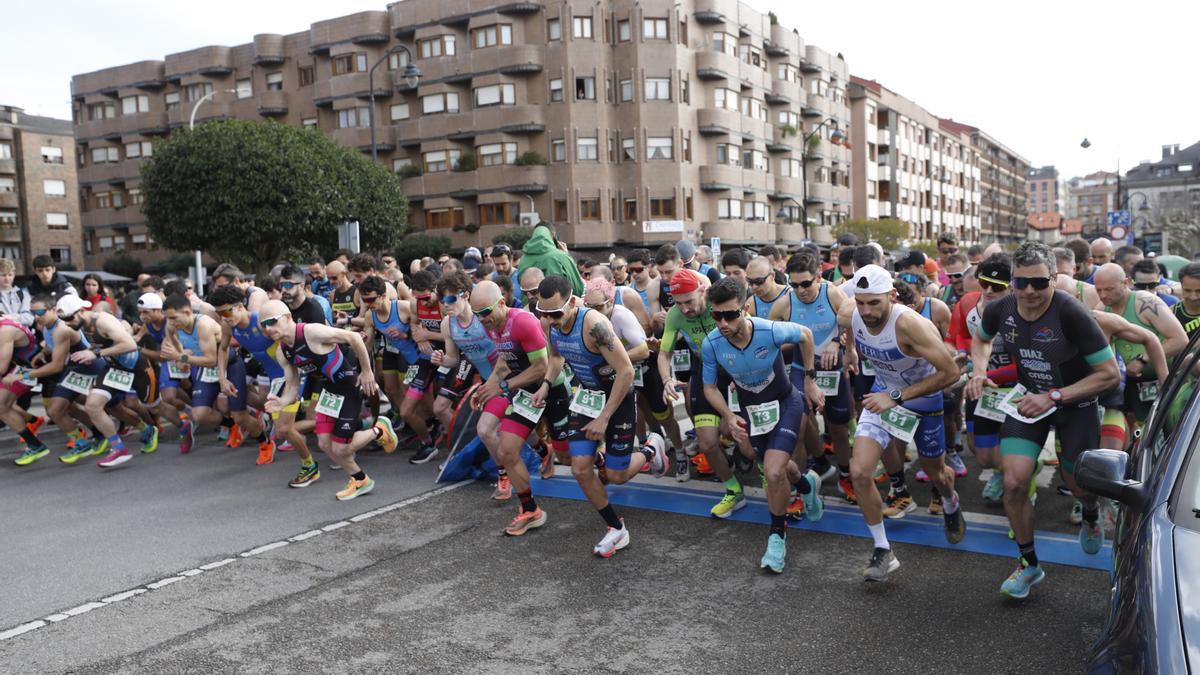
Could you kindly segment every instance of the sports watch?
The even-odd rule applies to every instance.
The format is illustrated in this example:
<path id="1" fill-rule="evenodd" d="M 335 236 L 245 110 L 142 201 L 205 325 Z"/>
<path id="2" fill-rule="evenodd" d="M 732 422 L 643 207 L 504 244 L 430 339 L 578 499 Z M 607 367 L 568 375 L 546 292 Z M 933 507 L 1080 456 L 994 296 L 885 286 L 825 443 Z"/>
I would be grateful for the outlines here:
<path id="1" fill-rule="evenodd" d="M 1061 405 L 1063 401 L 1063 395 L 1060 389 L 1052 388 L 1048 390 L 1047 394 L 1051 401 L 1057 406 Z"/>
<path id="2" fill-rule="evenodd" d="M 889 395 L 892 400 L 897 403 L 903 403 L 903 398 L 901 390 L 897 388 L 890 391 Z"/>

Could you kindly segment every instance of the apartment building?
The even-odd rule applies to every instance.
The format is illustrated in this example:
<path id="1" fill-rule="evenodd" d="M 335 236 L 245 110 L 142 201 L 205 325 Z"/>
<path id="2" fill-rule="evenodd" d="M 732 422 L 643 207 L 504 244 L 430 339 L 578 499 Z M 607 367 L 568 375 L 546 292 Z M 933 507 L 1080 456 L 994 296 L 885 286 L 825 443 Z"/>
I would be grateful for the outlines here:
<path id="1" fill-rule="evenodd" d="M 1072 178 L 1069 182 L 1069 189 L 1067 209 L 1067 218 L 1081 221 L 1083 235 L 1089 239 L 1109 236 L 1109 229 L 1107 223 L 1107 212 L 1117 209 L 1118 174 L 1111 172 L 1099 171 L 1080 177 Z"/>
<path id="2" fill-rule="evenodd" d="M 948 128 L 970 137 L 972 145 L 979 154 L 981 175 L 981 236 L 984 241 L 1011 244 L 1019 244 L 1027 232 L 1027 176 L 1031 167 L 1030 162 L 979 128 L 950 120 L 943 120 Z"/>
<path id="3" fill-rule="evenodd" d="M 910 239 L 934 240 L 941 233 L 953 233 L 963 242 L 978 243 L 980 234 L 980 157 L 969 136 L 945 125 L 941 119 L 877 82 L 852 76 L 849 91 L 851 102 L 851 132 L 853 187 L 851 217 L 870 219 L 893 218 L 908 222 Z"/>
<path id="4" fill-rule="evenodd" d="M 849 125 L 845 60 L 804 42 L 797 32 L 735 0 L 569 2 L 554 4 L 484 0 L 402 0 L 386 8 L 315 23 L 306 33 L 257 35 L 248 45 L 203 47 L 147 61 L 76 75 L 72 84 L 88 257 L 98 262 L 117 251 L 152 248 L 139 209 L 139 165 L 169 131 L 187 124 L 194 108 L 197 122 L 220 118 L 266 119 L 319 128 L 341 143 L 371 152 L 369 96 L 374 90 L 377 157 L 400 174 L 412 204 L 412 228 L 450 237 L 456 247 L 486 243 L 530 209 L 558 224 L 560 237 L 577 248 L 601 248 L 717 236 L 729 243 L 797 242 L 805 236 L 804 219 L 818 226 L 809 235 L 829 239 L 826 227 L 848 217 L 850 204 L 850 150 L 830 142 L 834 129 Z M 422 74 L 415 88 L 402 75 L 411 58 Z"/>
<path id="5" fill-rule="evenodd" d="M 1200 243 L 1200 238 L 1195 233 L 1200 224 L 1200 142 L 1181 150 L 1178 144 L 1162 146 L 1161 160 L 1142 162 L 1125 174 L 1120 184 L 1121 200 L 1134 214 L 1134 232 L 1140 235 L 1145 231 L 1170 231 L 1183 246 L 1193 249 Z"/>
<path id="6" fill-rule="evenodd" d="M 1027 194 L 1026 207 L 1029 214 L 1046 213 L 1054 213 L 1065 214 L 1067 209 L 1067 186 L 1066 181 L 1062 180 L 1056 168 L 1052 165 L 1029 169 L 1027 176 Z"/>
<path id="7" fill-rule="evenodd" d="M 80 216 L 75 166 L 75 148 L 70 121 L 25 114 L 22 108 L 0 104 L 0 257 L 13 260 L 18 274 L 33 274 L 32 259 L 39 255 L 49 255 L 59 264 L 77 264 L 82 260 Z"/>

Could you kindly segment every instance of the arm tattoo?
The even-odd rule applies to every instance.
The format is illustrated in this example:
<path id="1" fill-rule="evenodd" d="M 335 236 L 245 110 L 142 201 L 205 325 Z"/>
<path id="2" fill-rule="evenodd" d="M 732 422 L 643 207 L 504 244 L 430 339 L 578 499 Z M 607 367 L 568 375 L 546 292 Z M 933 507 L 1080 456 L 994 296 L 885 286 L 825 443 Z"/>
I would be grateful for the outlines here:
<path id="1" fill-rule="evenodd" d="M 1149 311 L 1148 312 L 1155 317 L 1158 317 L 1159 306 L 1163 302 L 1156 296 L 1148 298 L 1142 297 L 1138 299 L 1138 314 Z"/>
<path id="2" fill-rule="evenodd" d="M 598 320 L 589 331 L 589 335 L 599 347 L 610 352 L 614 349 L 613 335 L 604 322 Z"/>

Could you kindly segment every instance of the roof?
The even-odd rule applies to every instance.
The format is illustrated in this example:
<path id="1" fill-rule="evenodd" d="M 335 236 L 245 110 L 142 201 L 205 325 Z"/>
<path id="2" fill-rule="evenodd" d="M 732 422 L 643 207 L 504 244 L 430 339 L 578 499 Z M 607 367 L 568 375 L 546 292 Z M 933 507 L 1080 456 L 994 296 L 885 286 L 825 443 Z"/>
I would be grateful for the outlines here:
<path id="1" fill-rule="evenodd" d="M 883 86 L 876 81 L 863 78 L 853 75 L 850 78 L 851 83 L 860 85 L 877 93 L 882 93 Z"/>
<path id="2" fill-rule="evenodd" d="M 1082 234 L 1083 228 L 1084 220 L 1079 218 L 1073 219 L 1066 219 L 1063 223 L 1061 230 L 1062 235 L 1077 235 Z"/>
<path id="3" fill-rule="evenodd" d="M 1156 162 L 1144 162 L 1126 172 L 1126 178 L 1135 180 L 1156 178 L 1158 169 L 1166 168 L 1170 169 L 1186 164 L 1192 165 L 1192 170 L 1179 175 L 1195 175 L 1200 169 L 1200 141 L 1184 149 L 1175 151 L 1171 154 Z M 1174 170 L 1171 175 L 1175 175 Z"/>
<path id="4" fill-rule="evenodd" d="M 1062 214 L 1057 212 L 1039 212 L 1029 214 L 1027 218 L 1027 223 L 1032 229 L 1040 231 L 1061 230 L 1063 224 L 1064 218 Z"/>
<path id="5" fill-rule="evenodd" d="M 27 131 L 57 135 L 73 136 L 73 121 L 27 114 L 20 107 L 0 105 L 0 125 L 11 126 Z M 14 111 L 17 116 L 17 124 L 12 124 L 10 115 Z"/>
<path id="6" fill-rule="evenodd" d="M 979 131 L 977 127 L 954 121 L 953 119 L 939 117 L 939 126 L 942 128 L 956 133 L 969 134 Z"/>

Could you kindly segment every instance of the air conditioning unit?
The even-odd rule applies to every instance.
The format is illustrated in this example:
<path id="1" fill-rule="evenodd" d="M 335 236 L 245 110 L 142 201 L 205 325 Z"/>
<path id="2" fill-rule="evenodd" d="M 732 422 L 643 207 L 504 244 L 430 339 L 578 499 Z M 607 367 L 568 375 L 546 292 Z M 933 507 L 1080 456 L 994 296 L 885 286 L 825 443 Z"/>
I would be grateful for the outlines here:
<path id="1" fill-rule="evenodd" d="M 522 227 L 535 227 L 540 221 L 540 217 L 538 213 L 534 212 L 527 212 L 519 214 L 519 222 Z"/>

